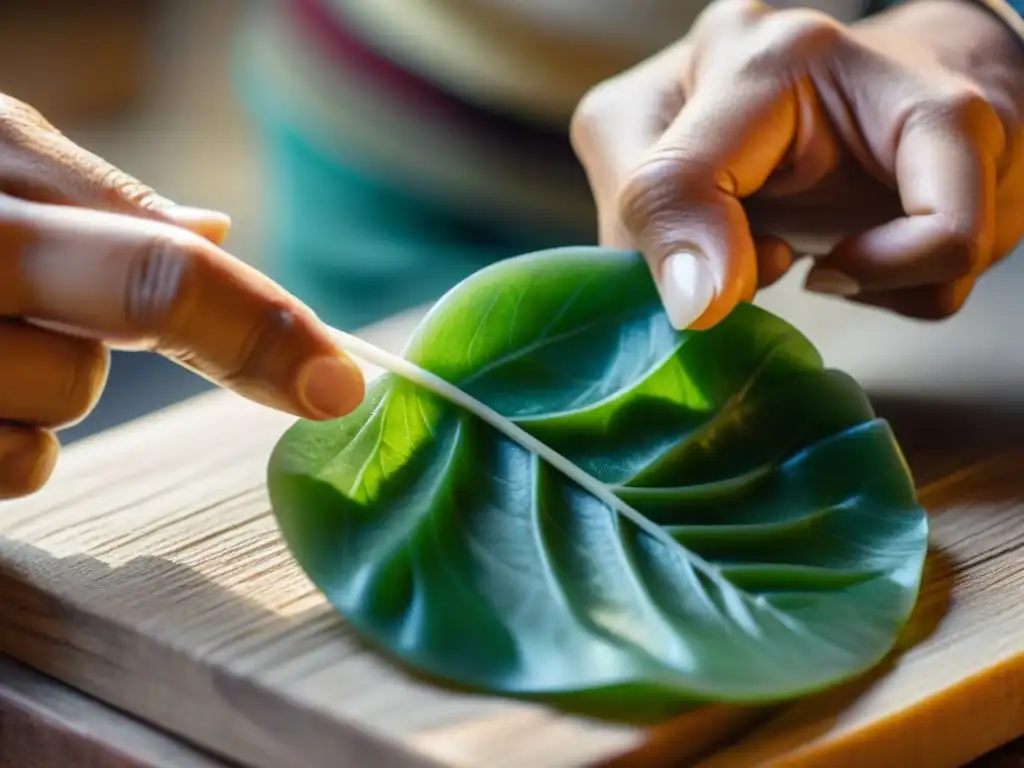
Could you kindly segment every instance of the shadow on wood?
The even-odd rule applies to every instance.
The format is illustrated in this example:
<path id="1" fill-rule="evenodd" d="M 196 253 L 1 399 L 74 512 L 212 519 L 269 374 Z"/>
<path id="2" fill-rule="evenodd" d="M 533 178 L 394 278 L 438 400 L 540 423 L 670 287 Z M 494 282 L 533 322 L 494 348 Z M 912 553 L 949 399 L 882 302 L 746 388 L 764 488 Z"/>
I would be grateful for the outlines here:
<path id="1" fill-rule="evenodd" d="M 288 765 L 288 755 L 303 754 L 311 765 L 329 765 L 345 756 L 355 765 L 409 766 L 430 764 L 403 751 L 399 744 L 382 745 L 365 731 L 324 720 L 321 714 L 296 702 L 283 708 L 274 688 L 280 677 L 314 679 L 337 658 L 317 653 L 335 635 L 341 648 L 363 647 L 331 609 L 325 606 L 285 617 L 237 595 L 190 568 L 156 557 L 141 556 L 115 568 L 86 556 L 55 558 L 35 547 L 0 539 L 5 562 L 0 569 L 0 650 L 83 691 L 177 733 L 189 735 L 201 748 L 216 749 L 229 731 L 229 741 L 245 752 L 263 754 L 261 765 Z M 621 760 L 606 761 L 605 765 L 662 766 L 697 759 L 779 712 L 779 708 L 710 707 L 702 708 L 653 728 L 645 744 Z M 34 576 L 18 564 L 83 584 L 126 615 L 147 616 L 153 636 L 76 606 L 74 596 L 45 592 L 33 585 Z M 941 552 L 933 554 L 923 599 L 913 623 L 915 642 L 929 636 L 942 616 L 947 575 L 953 572 Z M 158 626 L 183 630 L 201 623 L 208 606 L 218 606 L 219 638 L 207 638 L 203 649 L 174 649 L 156 641 Z M 850 701 L 893 668 L 892 660 L 865 677 L 822 695 L 825 700 Z M 246 674 L 228 674 L 216 661 L 227 656 L 245 659 Z M 216 697 L 219 707 L 211 708 L 206 697 Z M 209 715 L 213 712 L 230 712 L 230 717 Z M 446 731 L 443 738 L 458 736 Z"/>
<path id="2" fill-rule="evenodd" d="M 154 768 L 229 768 L 233 765 L 197 751 L 171 736 L 138 721 L 6 657 L 0 656 L 0 768 Z"/>
<path id="3" fill-rule="evenodd" d="M 918 486 L 923 487 L 939 479 L 1000 452 L 1017 449 L 1024 451 L 1024 398 L 1020 402 L 927 398 L 877 391 L 868 393 L 878 415 L 889 421 L 912 469 Z"/>
<path id="4" fill-rule="evenodd" d="M 327 606 L 284 617 L 234 594 L 189 568 L 155 557 L 139 557 L 115 569 L 89 556 L 54 558 L 40 549 L 0 539 L 6 564 L 0 564 L 0 650 L 75 687 L 173 732 L 190 735 L 198 747 L 215 750 L 228 729 L 231 742 L 264 756 L 260 764 L 289 765 L 287 755 L 302 754 L 309 765 L 351 764 L 407 767 L 432 763 L 407 753 L 398 744 L 382 745 L 365 731 L 322 720 L 320 714 L 299 704 L 282 708 L 273 690 L 277 674 L 314 679 L 320 672 L 316 651 L 324 646 L 325 635 L 337 635 L 340 647 L 363 646 Z M 31 574 L 10 565 L 14 561 L 53 573 L 58 571 L 104 595 L 104 603 L 136 602 L 134 609 L 162 625 L 183 627 L 200 622 L 205 606 L 217 605 L 223 645 L 208 642 L 200 658 L 156 644 L 146 635 L 73 606 L 73 602 L 35 588 Z M 774 712 L 734 707 L 706 707 L 653 728 L 649 742 L 628 757 L 629 766 L 675 765 L 684 755 L 697 756 Z M 231 656 L 249 656 L 249 674 L 226 674 L 215 662 L 230 647 Z M 231 718 L 210 718 L 207 697 L 216 697 Z M 194 699 L 190 702 L 180 698 L 183 683 Z M 268 763 L 266 755 L 281 756 Z"/>
<path id="5" fill-rule="evenodd" d="M 274 658 L 271 640 L 290 633 L 309 633 L 310 625 L 338 624 L 338 618 L 326 609 L 284 618 L 233 594 L 189 568 L 156 557 L 141 557 L 114 569 L 93 558 L 79 556 L 57 559 L 36 548 L 15 545 L 19 551 L 0 568 L 0 650 L 78 689 L 173 732 L 191 734 L 200 747 L 216 750 L 226 730 L 252 759 L 252 764 L 266 764 L 267 755 L 276 756 L 269 764 L 290 765 L 290 755 L 304 754 L 310 765 L 358 764 L 403 767 L 430 764 L 407 756 L 395 760 L 398 745 L 383 749 L 363 730 L 322 721 L 322 714 L 301 706 L 283 707 L 270 703 L 274 669 L 291 659 Z M 33 586 L 31 576 L 9 565 L 15 559 L 36 568 L 58 570 L 102 593 L 110 603 L 128 600 L 162 625 L 186 626 L 199 620 L 206 606 L 218 605 L 225 643 L 234 641 L 233 653 L 240 653 L 239 644 L 258 650 L 259 660 L 253 657 L 250 675 L 227 675 L 191 655 L 188 649 L 174 649 L 159 645 L 146 635 L 75 606 Z M 288 643 L 289 654 L 301 658 L 305 649 L 321 645 L 322 638 L 310 637 L 308 647 L 301 641 Z M 207 697 L 216 697 L 232 717 L 211 717 Z M 213 643 L 202 651 L 206 660 L 215 661 L 221 651 Z M 315 660 L 309 659 L 310 667 L 290 674 L 317 675 Z M 0 538 L 0 551 L 10 544 Z M 181 698 L 182 685 L 191 697 Z"/>

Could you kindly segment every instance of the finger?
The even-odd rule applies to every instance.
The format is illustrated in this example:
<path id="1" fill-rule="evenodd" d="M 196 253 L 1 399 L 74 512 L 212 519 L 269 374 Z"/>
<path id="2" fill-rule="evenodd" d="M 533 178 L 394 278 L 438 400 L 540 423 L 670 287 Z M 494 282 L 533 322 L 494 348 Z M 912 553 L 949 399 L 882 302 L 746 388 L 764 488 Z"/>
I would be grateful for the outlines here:
<path id="1" fill-rule="evenodd" d="M 977 280 L 974 275 L 947 283 L 935 285 L 927 285 L 888 291 L 862 293 L 850 299 L 855 302 L 887 310 L 905 317 L 927 321 L 939 321 L 947 319 L 957 313 L 967 301 Z"/>
<path id="2" fill-rule="evenodd" d="M 757 259 L 758 287 L 768 287 L 783 277 L 792 266 L 795 260 L 793 250 L 785 240 L 774 236 L 759 236 L 754 237 Z"/>
<path id="3" fill-rule="evenodd" d="M 29 317 L 86 330 L 121 347 L 153 349 L 216 382 L 261 403 L 310 419 L 325 419 L 347 414 L 363 399 L 364 385 L 360 369 L 335 346 L 327 330 L 303 304 L 261 274 L 190 232 L 151 221 L 82 209 L 69 209 L 0 198 L 0 316 Z"/>
<path id="4" fill-rule="evenodd" d="M 709 328 L 727 315 L 743 297 L 751 294 L 757 285 L 757 260 L 754 242 L 741 200 L 762 186 L 789 149 L 796 129 L 796 105 L 793 93 L 765 79 L 733 78 L 700 84 L 679 115 L 650 152 L 626 186 L 619 201 L 622 220 L 647 259 L 672 322 L 678 328 Z"/>
<path id="5" fill-rule="evenodd" d="M 186 228 L 218 244 L 225 239 L 230 228 L 230 219 L 222 213 L 175 204 L 136 179 L 103 159 L 79 146 L 62 134 L 32 108 L 6 96 L 0 99 L 0 112 L 6 119 L 0 135 L 0 175 L 4 180 L 4 191 L 15 196 L 39 202 L 93 208 L 165 222 Z"/>
<path id="6" fill-rule="evenodd" d="M 109 369 L 109 351 L 101 342 L 53 333 L 18 321 L 0 320 L 0 359 L 4 365 L 3 382 L 0 388 L 0 421 L 16 422 L 51 428 L 65 427 L 78 422 L 92 411 L 104 387 Z"/>
<path id="7" fill-rule="evenodd" d="M 996 191 L 996 166 L 1003 147 L 1003 128 L 995 112 L 982 101 L 970 101 L 941 110 L 922 111 L 908 120 L 897 148 L 894 169 L 905 216 L 844 240 L 808 274 L 807 289 L 853 296 L 860 291 L 875 292 L 948 283 L 983 270 L 990 264 L 995 233 Z"/>
<path id="8" fill-rule="evenodd" d="M 53 433 L 36 427 L 0 424 L 0 499 L 14 499 L 31 494 L 42 488 L 49 479 L 56 464 L 59 451 L 59 442 Z"/>
<path id="9" fill-rule="evenodd" d="M 575 111 L 570 126 L 570 136 L 573 148 L 586 174 L 597 209 L 600 244 L 621 249 L 634 247 L 620 220 L 617 204 L 619 190 L 636 166 L 683 106 L 685 95 L 680 81 L 689 53 L 688 46 L 677 44 L 612 79 L 601 83 L 586 94 Z"/>

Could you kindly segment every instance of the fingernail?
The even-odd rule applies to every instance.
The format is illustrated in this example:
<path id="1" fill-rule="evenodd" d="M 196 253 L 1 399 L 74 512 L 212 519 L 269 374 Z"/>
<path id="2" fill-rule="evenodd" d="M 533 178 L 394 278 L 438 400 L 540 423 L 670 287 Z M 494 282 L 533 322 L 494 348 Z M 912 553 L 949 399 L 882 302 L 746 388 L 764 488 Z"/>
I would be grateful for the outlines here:
<path id="1" fill-rule="evenodd" d="M 663 302 L 673 327 L 679 330 L 685 330 L 706 311 L 715 297 L 716 291 L 715 279 L 704 259 L 695 253 L 682 251 L 671 255 L 662 265 L 660 288 Z"/>
<path id="2" fill-rule="evenodd" d="M 231 220 L 228 215 L 215 211 L 185 206 L 174 205 L 166 210 L 167 215 L 177 224 L 210 240 L 216 244 L 220 244 L 226 238 L 231 226 Z"/>
<path id="3" fill-rule="evenodd" d="M 299 377 L 298 394 L 307 410 L 316 418 L 323 419 L 337 418 L 346 415 L 356 408 L 363 399 L 365 388 L 362 372 L 352 361 L 344 357 L 318 357 L 306 364 Z"/>
<path id="4" fill-rule="evenodd" d="M 825 294 L 841 296 L 852 296 L 860 293 L 861 288 L 858 282 L 841 271 L 829 268 L 813 268 L 808 274 L 805 283 L 805 287 L 808 291 Z"/>

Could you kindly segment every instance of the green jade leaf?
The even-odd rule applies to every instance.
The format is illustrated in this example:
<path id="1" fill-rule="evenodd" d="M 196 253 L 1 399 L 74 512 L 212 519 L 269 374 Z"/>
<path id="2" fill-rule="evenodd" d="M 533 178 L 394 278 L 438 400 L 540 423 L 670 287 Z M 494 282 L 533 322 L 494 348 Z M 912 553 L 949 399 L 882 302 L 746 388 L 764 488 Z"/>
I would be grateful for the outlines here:
<path id="1" fill-rule="evenodd" d="M 646 266 L 636 253 L 567 247 L 506 260 L 470 276 L 441 299 L 416 329 L 403 354 L 371 387 L 362 406 L 347 418 L 325 423 L 299 422 L 283 436 L 271 456 L 268 479 L 271 500 L 283 536 L 301 567 L 357 633 L 414 670 L 459 686 L 505 695 L 579 703 L 610 713 L 677 708 L 695 702 L 767 703 L 818 691 L 867 671 L 890 652 L 917 599 L 927 546 L 927 519 L 894 436 L 853 378 L 825 367 L 813 346 L 791 326 L 764 310 L 744 303 L 711 331 L 678 333 L 669 324 Z"/>

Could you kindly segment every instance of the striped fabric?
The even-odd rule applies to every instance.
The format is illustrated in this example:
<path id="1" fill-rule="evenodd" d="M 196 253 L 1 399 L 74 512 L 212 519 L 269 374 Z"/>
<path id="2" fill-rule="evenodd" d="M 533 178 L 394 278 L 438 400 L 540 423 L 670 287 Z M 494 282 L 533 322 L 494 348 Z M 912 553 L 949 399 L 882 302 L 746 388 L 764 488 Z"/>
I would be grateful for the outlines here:
<path id="1" fill-rule="evenodd" d="M 558 126 L 480 108 L 370 50 L 316 0 L 296 0 L 263 6 L 250 19 L 238 52 L 237 81 L 264 137 L 269 196 L 267 252 L 263 256 L 269 272 L 334 325 L 351 328 L 434 298 L 483 265 L 522 252 L 571 243 L 594 242 L 595 214 L 584 174 L 573 157 L 564 124 Z"/>
<path id="2" fill-rule="evenodd" d="M 590 85 L 619 72 L 678 38 L 701 10 L 701 4 L 674 0 L 280 0 L 255 10 L 239 47 L 238 81 L 265 139 L 269 186 L 268 254 L 271 273 L 335 325 L 351 328 L 436 297 L 485 263 L 529 250 L 594 240 L 594 210 L 585 178 L 572 154 L 565 131 L 574 106 Z M 848 22 L 876 10 L 877 0 L 819 0 L 814 5 Z M 1024 38 L 1024 14 L 1013 8 L 1024 0 L 982 0 Z M 799 0 L 779 0 L 772 5 L 807 5 Z"/>
<path id="3" fill-rule="evenodd" d="M 680 38 L 707 4 L 698 0 L 319 0 L 350 28 L 388 58 L 472 102 L 493 109 L 512 111 L 517 115 L 564 124 L 588 87 L 629 67 Z M 842 21 L 852 21 L 864 14 L 866 0 L 775 0 L 771 4 L 780 8 L 813 5 Z"/>
<path id="4" fill-rule="evenodd" d="M 979 0 L 985 5 L 1011 28 L 1021 39 L 1024 43 L 1024 0 Z"/>
<path id="5" fill-rule="evenodd" d="M 994 15 L 1004 22 L 1021 40 L 1024 45 L 1024 0 L 973 0 L 992 11 Z M 908 0 L 869 0 L 868 7 L 868 13 L 874 13 L 899 4 Z"/>

